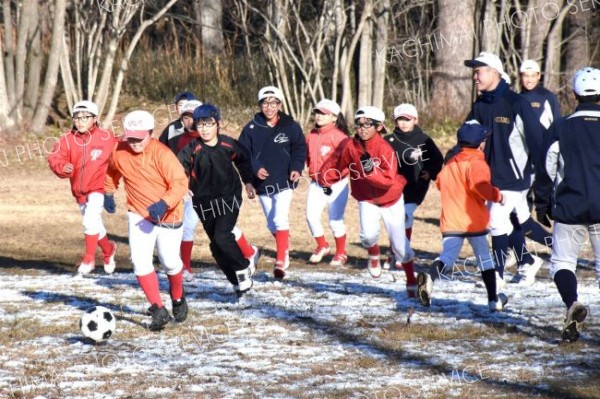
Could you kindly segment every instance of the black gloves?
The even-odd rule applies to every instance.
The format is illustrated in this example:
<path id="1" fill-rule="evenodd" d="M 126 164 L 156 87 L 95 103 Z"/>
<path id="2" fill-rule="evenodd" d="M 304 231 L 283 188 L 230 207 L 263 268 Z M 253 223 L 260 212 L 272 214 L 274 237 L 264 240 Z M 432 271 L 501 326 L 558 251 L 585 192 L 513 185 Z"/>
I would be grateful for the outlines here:
<path id="1" fill-rule="evenodd" d="M 161 200 L 149 206 L 147 209 L 150 215 L 151 219 L 158 221 L 163 217 L 166 212 L 168 208 L 168 207 L 165 201 L 161 199 Z"/>
<path id="2" fill-rule="evenodd" d="M 104 197 L 104 201 L 103 205 L 105 210 L 109 213 L 115 213 L 116 209 L 116 204 L 114 198 L 114 196 L 110 194 L 105 194 Z"/>
<path id="3" fill-rule="evenodd" d="M 552 216 L 549 211 L 541 210 L 536 210 L 536 218 L 538 222 L 544 226 L 548 227 L 552 227 L 551 220 L 552 220 Z"/>
<path id="4" fill-rule="evenodd" d="M 322 187 L 323 191 L 325 195 L 330 196 L 332 194 L 332 190 L 331 187 L 324 187 L 326 186 Z"/>
<path id="5" fill-rule="evenodd" d="M 360 159 L 362 167 L 365 173 L 367 173 L 367 174 L 372 172 L 374 168 L 374 165 L 373 160 L 368 152 L 364 152 L 361 156 Z"/>

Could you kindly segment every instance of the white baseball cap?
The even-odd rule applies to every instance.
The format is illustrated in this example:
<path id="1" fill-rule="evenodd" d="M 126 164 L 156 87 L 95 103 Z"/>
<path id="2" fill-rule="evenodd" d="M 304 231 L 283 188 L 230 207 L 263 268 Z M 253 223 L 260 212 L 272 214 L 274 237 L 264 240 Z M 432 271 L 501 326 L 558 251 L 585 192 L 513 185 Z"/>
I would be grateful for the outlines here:
<path id="1" fill-rule="evenodd" d="M 529 72 L 537 72 L 537 73 L 541 72 L 540 66 L 539 65 L 536 61 L 532 60 L 526 60 L 521 64 L 520 69 L 520 73 Z"/>
<path id="2" fill-rule="evenodd" d="M 201 105 L 203 103 L 197 100 L 186 100 L 179 108 L 179 115 L 181 116 L 186 113 L 193 113 L 194 110 Z"/>
<path id="3" fill-rule="evenodd" d="M 86 100 L 75 103 L 72 110 L 72 116 L 75 116 L 76 113 L 81 112 L 88 112 L 94 115 L 94 116 L 98 116 L 98 109 L 97 105 L 93 102 L 91 101 Z"/>
<path id="4" fill-rule="evenodd" d="M 473 68 L 484 66 L 490 67 L 498 71 L 499 75 L 500 74 L 504 73 L 503 65 L 499 57 L 493 53 L 487 52 L 480 52 L 477 58 L 470 60 L 465 60 L 464 62 L 465 66 Z"/>
<path id="5" fill-rule="evenodd" d="M 318 110 L 325 114 L 332 114 L 338 116 L 341 110 L 341 109 L 339 105 L 334 101 L 327 99 L 323 99 L 317 103 L 313 110 L 314 111 Z"/>
<path id="6" fill-rule="evenodd" d="M 398 105 L 394 110 L 393 114 L 394 116 L 394 120 L 395 120 L 401 117 L 406 117 L 410 119 L 414 119 L 418 118 L 418 114 L 417 110 L 412 104 L 405 103 Z"/>
<path id="7" fill-rule="evenodd" d="M 586 67 L 576 71 L 573 80 L 573 90 L 576 94 L 580 96 L 600 95 L 600 70 L 590 67 Z"/>
<path id="8" fill-rule="evenodd" d="M 355 115 L 355 119 L 363 118 L 367 118 L 379 122 L 384 122 L 385 116 L 384 112 L 380 109 L 376 107 L 372 106 L 363 106 L 356 111 Z"/>
<path id="9" fill-rule="evenodd" d="M 149 112 L 141 110 L 136 110 L 126 115 L 123 121 L 124 134 L 124 138 L 129 138 L 129 137 L 141 139 L 145 138 L 149 131 L 154 129 L 155 125 L 155 121 L 153 116 Z"/>
<path id="10" fill-rule="evenodd" d="M 268 86 L 261 88 L 258 93 L 258 102 L 259 102 L 266 98 L 270 97 L 274 97 L 278 99 L 279 101 L 283 102 L 284 100 L 284 96 L 282 91 L 278 88 L 274 86 Z"/>

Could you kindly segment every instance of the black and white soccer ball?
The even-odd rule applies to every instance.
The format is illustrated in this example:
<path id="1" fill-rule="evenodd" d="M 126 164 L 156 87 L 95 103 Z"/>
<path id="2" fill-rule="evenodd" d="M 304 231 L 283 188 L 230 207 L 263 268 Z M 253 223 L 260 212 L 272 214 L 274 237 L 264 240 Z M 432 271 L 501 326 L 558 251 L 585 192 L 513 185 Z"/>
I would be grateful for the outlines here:
<path id="1" fill-rule="evenodd" d="M 82 316 L 80 320 L 80 329 L 84 336 L 91 339 L 96 342 L 102 342 L 108 340 L 114 332 L 116 328 L 116 320 L 112 312 L 108 308 L 100 306 L 95 306 L 86 310 L 86 311 Z"/>

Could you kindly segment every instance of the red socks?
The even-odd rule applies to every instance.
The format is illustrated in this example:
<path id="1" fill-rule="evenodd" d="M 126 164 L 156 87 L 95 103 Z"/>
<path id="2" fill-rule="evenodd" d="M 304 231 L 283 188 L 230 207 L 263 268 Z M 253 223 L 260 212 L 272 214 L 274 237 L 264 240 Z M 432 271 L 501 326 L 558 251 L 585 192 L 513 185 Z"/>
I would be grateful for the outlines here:
<path id="1" fill-rule="evenodd" d="M 176 301 L 181 299 L 183 296 L 183 278 L 181 270 L 180 272 L 174 275 L 167 275 L 170 285 L 170 295 L 172 299 Z"/>
<path id="2" fill-rule="evenodd" d="M 238 239 L 236 240 L 237 244 L 245 258 L 249 258 L 254 255 L 255 252 L 251 245 L 248 241 L 243 233 L 242 233 Z"/>
<path id="3" fill-rule="evenodd" d="M 180 253 L 183 264 L 183 268 L 188 271 L 192 273 L 191 264 L 191 258 L 193 245 L 193 241 L 182 241 L 180 245 Z"/>
<path id="4" fill-rule="evenodd" d="M 287 252 L 289 248 L 289 230 L 277 230 L 276 234 L 275 234 L 277 254 L 276 257 L 276 261 L 285 262 Z"/>
<path id="5" fill-rule="evenodd" d="M 410 242 L 411 238 L 412 232 L 412 227 L 410 228 L 406 228 L 405 231 L 406 237 Z"/>
<path id="6" fill-rule="evenodd" d="M 95 253 L 98 245 L 98 240 L 99 236 L 98 234 L 92 235 L 85 234 L 85 253 L 84 257 L 86 262 L 94 261 L 95 257 Z"/>
<path id="7" fill-rule="evenodd" d="M 98 244 L 102 250 L 103 256 L 108 256 L 112 254 L 113 249 L 113 245 L 108 238 L 109 237 L 105 234 L 103 237 L 98 240 Z"/>
<path id="8" fill-rule="evenodd" d="M 328 247 L 328 245 L 327 241 L 326 241 L 324 236 L 320 236 L 318 237 L 314 237 L 317 243 L 317 246 L 320 248 L 324 248 Z"/>
<path id="9" fill-rule="evenodd" d="M 380 248 L 378 244 L 376 244 L 369 248 L 368 249 L 368 254 L 371 256 L 379 256 L 380 254 Z"/>
<path id="10" fill-rule="evenodd" d="M 345 254 L 346 254 L 346 248 L 345 250 L 346 244 L 346 235 L 345 235 L 338 237 L 334 237 L 336 245 L 336 255 Z"/>
<path id="11" fill-rule="evenodd" d="M 160 309 L 163 305 L 160 295 L 158 278 L 155 272 L 151 273 L 143 276 L 136 276 L 138 281 L 148 301 L 151 305 L 156 304 Z"/>
<path id="12" fill-rule="evenodd" d="M 402 268 L 403 266 L 406 275 L 407 285 L 416 285 L 417 281 L 414 272 L 414 262 L 412 261 L 408 261 L 410 262 L 402 263 Z"/>

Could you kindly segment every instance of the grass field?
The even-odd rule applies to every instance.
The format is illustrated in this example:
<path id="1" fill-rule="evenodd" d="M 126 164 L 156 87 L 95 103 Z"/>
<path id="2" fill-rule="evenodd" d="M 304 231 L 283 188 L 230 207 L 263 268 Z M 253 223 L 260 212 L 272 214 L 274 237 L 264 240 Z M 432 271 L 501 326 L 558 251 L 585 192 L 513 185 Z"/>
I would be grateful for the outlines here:
<path id="1" fill-rule="evenodd" d="M 159 334 L 146 330 L 150 318 L 143 314 L 147 304 L 132 273 L 128 255 L 124 192 L 117 193 L 117 213 L 104 218 L 111 237 L 118 242 L 117 272 L 107 277 L 100 268 L 88 278 L 74 278 L 72 274 L 83 250 L 81 218 L 66 181 L 58 179 L 47 169 L 44 151 L 36 152 L 34 141 L 0 148 L 0 398 L 511 398 L 600 398 L 600 324 L 595 314 L 600 310 L 600 294 L 588 262 L 592 254 L 586 247 L 578 272 L 581 300 L 591 309 L 580 341 L 568 345 L 559 341 L 564 308 L 546 269 L 541 270 L 537 282 L 527 289 L 508 284 L 509 308 L 501 314 L 489 314 L 484 289 L 476 286 L 479 276 L 470 262 L 460 263 L 446 280 L 436 283 L 432 307 L 424 308 L 406 296 L 403 272 L 391 271 L 374 281 L 365 270 L 365 251 L 358 243 L 358 213 L 355 201 L 351 199 L 347 210 L 349 265 L 337 270 L 325 263 L 315 266 L 306 264 L 314 246 L 304 218 L 305 184 L 296 192 L 291 213 L 291 275 L 284 283 L 272 280 L 274 241 L 267 230 L 259 204 L 247 201 L 243 206 L 239 224 L 251 241 L 264 249 L 252 296 L 238 305 L 230 287 L 211 259 L 204 233 L 198 230 L 193 257 L 196 280 L 186 285 L 191 314 L 185 324 L 172 324 Z M 412 244 L 417 253 L 419 270 L 429 265 L 442 248 L 438 227 L 439 193 L 432 187 L 424 204 L 417 211 Z M 117 332 L 106 344 L 94 345 L 82 338 L 77 325 L 83 310 L 97 303 L 111 308 L 117 317 Z M 161 276 L 163 299 L 170 308 L 165 277 Z M 380 244 L 388 246 L 386 234 L 382 232 Z M 471 253 L 466 246 L 461 256 L 467 260 Z M 532 245 L 545 258 L 549 252 Z"/>

